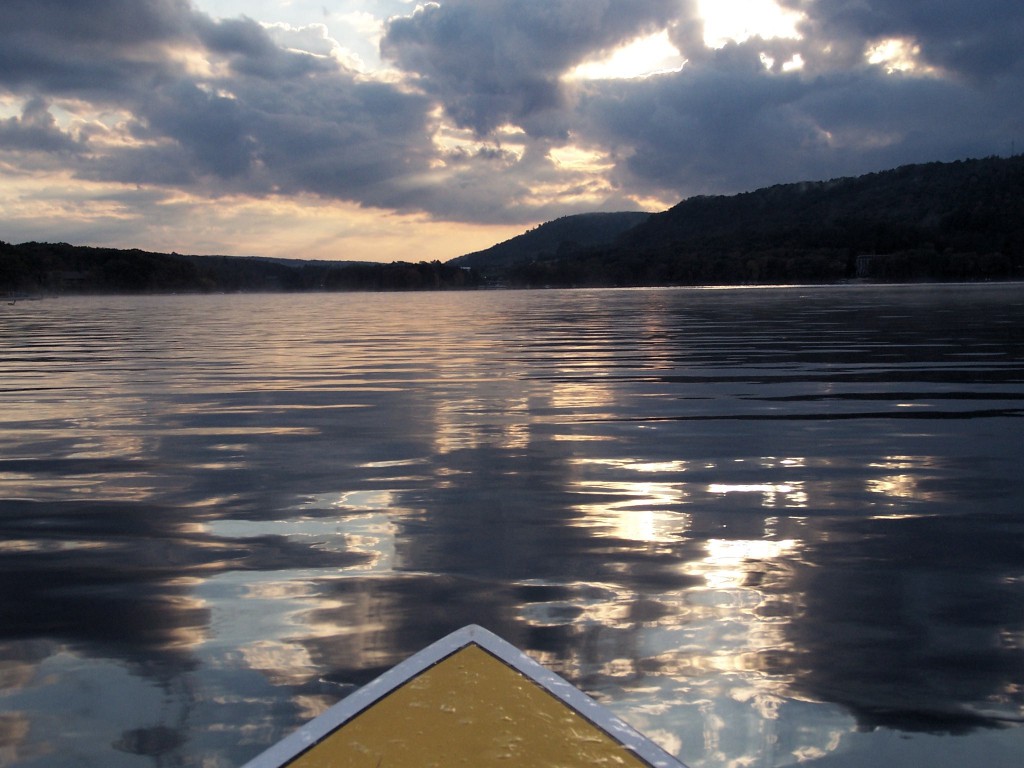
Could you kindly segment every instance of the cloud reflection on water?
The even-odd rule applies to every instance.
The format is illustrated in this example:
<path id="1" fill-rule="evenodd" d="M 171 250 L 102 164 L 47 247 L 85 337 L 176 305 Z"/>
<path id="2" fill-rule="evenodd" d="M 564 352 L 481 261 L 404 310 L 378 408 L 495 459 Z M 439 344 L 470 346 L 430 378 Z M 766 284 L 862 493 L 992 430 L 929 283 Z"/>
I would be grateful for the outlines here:
<path id="1" fill-rule="evenodd" d="M 794 323 L 802 303 L 774 295 L 766 303 L 665 291 L 509 296 L 500 316 L 477 296 L 409 298 L 409 313 L 370 345 L 354 335 L 355 315 L 343 305 L 304 336 L 291 329 L 275 340 L 272 370 L 259 356 L 260 337 L 285 327 L 295 309 L 272 300 L 259 308 L 267 317 L 248 327 L 250 297 L 205 308 L 230 313 L 241 337 L 213 345 L 219 361 L 192 367 L 199 350 L 181 354 L 189 365 L 136 375 L 102 364 L 93 387 L 33 417 L 22 395 L 2 395 L 18 406 L 1 427 L 0 632 L 8 746 L 21 758 L 47 747 L 18 724 L 54 717 L 31 691 L 69 686 L 80 663 L 144 698 L 150 680 L 191 713 L 178 726 L 155 708 L 109 716 L 122 724 L 104 742 L 122 753 L 191 761 L 200 751 L 229 766 L 450 629 L 481 622 L 524 648 L 699 765 L 775 764 L 843 751 L 858 727 L 958 733 L 1015 722 L 1023 716 L 1020 658 L 1023 532 L 1015 516 L 1022 494 L 1014 410 L 1021 406 L 1019 346 L 991 347 L 974 385 L 985 398 L 941 398 L 964 388 L 968 369 L 947 365 L 946 345 L 913 353 L 913 365 L 894 378 L 893 347 L 862 340 L 887 337 L 874 318 L 857 314 L 862 333 L 834 348 L 813 317 L 833 328 L 827 291 L 806 323 Z M 907 380 L 926 382 L 937 402 L 970 418 L 898 421 L 862 405 Z M 160 329 L 139 326 L 148 350 L 160 339 L 179 349 L 190 333 L 184 299 L 155 302 Z M 998 415 L 987 381 L 998 378 Z M 771 420 L 745 419 L 752 404 Z M 755 316 L 758 347 L 745 338 Z M 95 311 L 86 299 L 65 311 Z M 505 326 L 521 330 L 496 344 Z M 89 420 L 73 415 L 87 401 Z"/>

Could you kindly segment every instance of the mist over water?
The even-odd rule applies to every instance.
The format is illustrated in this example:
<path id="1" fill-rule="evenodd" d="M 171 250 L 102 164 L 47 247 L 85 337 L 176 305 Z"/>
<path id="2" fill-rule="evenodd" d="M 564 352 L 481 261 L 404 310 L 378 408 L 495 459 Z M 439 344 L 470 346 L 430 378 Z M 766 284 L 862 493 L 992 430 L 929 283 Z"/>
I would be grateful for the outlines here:
<path id="1" fill-rule="evenodd" d="M 563 675 L 692 766 L 1018 766 L 1024 743 L 1024 285 L 65 298 L 0 306 L 0 766 L 236 766 L 424 645 L 467 623 L 483 624 Z"/>

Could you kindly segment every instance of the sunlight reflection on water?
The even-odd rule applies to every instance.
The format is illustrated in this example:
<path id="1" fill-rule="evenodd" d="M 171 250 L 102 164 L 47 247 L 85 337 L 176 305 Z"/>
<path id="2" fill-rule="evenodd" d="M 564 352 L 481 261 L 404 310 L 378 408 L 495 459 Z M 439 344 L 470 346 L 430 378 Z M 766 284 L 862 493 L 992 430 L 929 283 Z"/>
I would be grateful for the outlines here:
<path id="1" fill-rule="evenodd" d="M 236 765 L 447 630 L 483 623 L 576 683 L 695 767 L 815 765 L 1017 765 L 1023 745 L 1024 720 L 1024 543 L 1021 421 L 1024 410 L 1024 293 L 1021 286 L 857 287 L 823 289 L 518 292 L 403 295 L 225 296 L 65 299 L 4 307 L 0 333 L 0 765 Z"/>

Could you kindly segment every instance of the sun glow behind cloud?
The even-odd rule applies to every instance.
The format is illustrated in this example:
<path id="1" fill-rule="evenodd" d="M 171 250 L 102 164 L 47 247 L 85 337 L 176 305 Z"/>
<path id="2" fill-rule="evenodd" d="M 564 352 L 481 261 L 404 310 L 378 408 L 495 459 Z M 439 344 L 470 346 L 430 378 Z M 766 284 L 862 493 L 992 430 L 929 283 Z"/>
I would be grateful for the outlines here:
<path id="1" fill-rule="evenodd" d="M 757 35 L 765 39 L 778 38 L 789 38 L 796 39 L 800 37 L 797 27 L 804 15 L 783 9 L 773 0 L 697 0 L 700 14 L 704 21 L 704 41 L 711 48 L 719 48 L 730 42 L 742 42 Z"/>
<path id="2" fill-rule="evenodd" d="M 605 153 L 580 147 L 572 144 L 566 146 L 555 148 L 548 153 L 556 167 L 572 171 L 579 171 L 597 173 L 609 170 L 614 167 L 614 163 Z"/>
<path id="3" fill-rule="evenodd" d="M 937 75 L 937 69 L 923 65 L 919 61 L 920 47 L 912 39 L 902 38 L 889 38 L 877 42 L 867 48 L 865 55 L 868 63 L 883 66 L 888 74 L 901 73 L 912 73 L 918 75 Z"/>
<path id="4" fill-rule="evenodd" d="M 671 43 L 667 29 L 656 34 L 635 40 L 611 52 L 606 58 L 585 62 L 576 67 L 568 76 L 568 80 L 628 79 L 649 76 L 655 74 L 679 71 L 685 62 L 678 49 Z"/>
<path id="5" fill-rule="evenodd" d="M 119 4 L 103 0 L 84 9 L 73 3 L 63 9 L 67 18 L 104 19 L 93 31 L 104 44 L 82 49 L 82 61 L 65 59 L 65 28 L 8 9 L 5 47 L 30 52 L 19 67 L 0 72 L 0 200 L 6 239 L 62 239 L 78 243 L 199 252 L 360 258 L 447 258 L 506 239 L 551 218 L 590 210 L 663 209 L 692 194 L 730 194 L 788 178 L 809 178 L 1011 147 L 1021 117 L 1012 73 L 1021 72 L 1015 34 L 1021 13 L 998 0 L 955 23 L 889 11 L 881 0 L 858 0 L 855 15 L 842 3 L 798 3 L 793 0 L 644 0 L 633 5 L 554 0 L 544 5 L 441 0 L 430 20 L 414 0 L 354 0 L 327 7 L 317 0 L 197 0 L 160 6 L 151 28 L 116 32 Z M 395 222 L 407 242 L 400 252 L 391 235 Z M 300 228 L 308 243 L 294 243 Z"/>
<path id="6" fill-rule="evenodd" d="M 742 42 L 756 36 L 766 39 L 779 38 L 799 39 L 798 25 L 803 18 L 802 14 L 781 8 L 774 0 L 699 0 L 700 15 L 704 23 L 704 41 L 709 47 L 719 48 L 730 42 Z M 681 71 L 687 61 L 671 40 L 667 29 L 658 33 L 637 39 L 611 52 L 607 56 L 582 63 L 567 76 L 566 80 L 598 80 L 638 78 Z"/>
<path id="7" fill-rule="evenodd" d="M 37 232 L 51 232 L 50 239 L 84 245 L 105 245 L 107 233 L 130 227 L 145 234 L 122 245 L 146 250 L 331 260 L 425 261 L 450 259 L 452 255 L 484 248 L 521 233 L 522 226 L 455 223 L 431 220 L 426 214 L 388 213 L 342 201 L 324 200 L 311 195 L 256 197 L 229 195 L 219 197 L 217 205 L 209 205 L 205 197 L 184 192 L 75 179 L 64 172 L 11 176 L 0 189 L 0 208 L 8 216 L 6 238 L 16 243 L 39 238 Z M 6 170 L 0 158 L 0 174 Z"/>

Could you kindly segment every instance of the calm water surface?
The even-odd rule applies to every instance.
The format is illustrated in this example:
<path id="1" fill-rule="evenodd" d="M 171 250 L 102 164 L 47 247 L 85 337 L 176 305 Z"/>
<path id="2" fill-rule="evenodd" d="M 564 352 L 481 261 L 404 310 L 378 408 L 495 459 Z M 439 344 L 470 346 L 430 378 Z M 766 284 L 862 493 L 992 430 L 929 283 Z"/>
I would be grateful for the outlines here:
<path id="1" fill-rule="evenodd" d="M 63 299 L 0 305 L 0 766 L 236 766 L 427 643 L 469 622 L 487 626 L 578 685 L 695 768 L 734 766 L 1021 766 L 1024 743 L 1024 285 L 352 295 L 294 295 Z"/>

